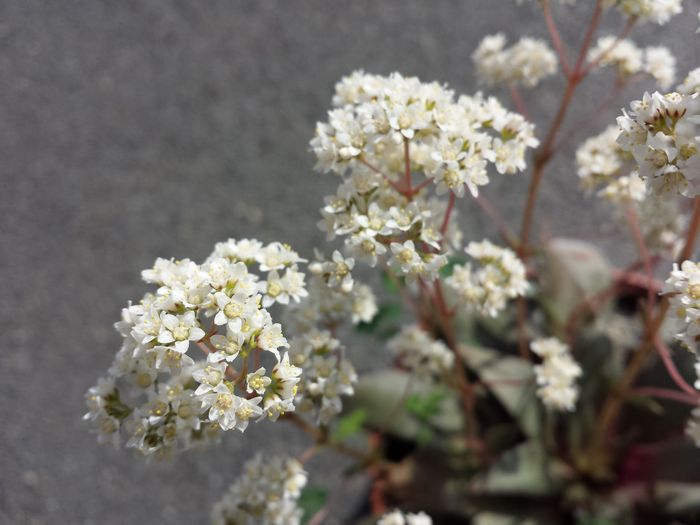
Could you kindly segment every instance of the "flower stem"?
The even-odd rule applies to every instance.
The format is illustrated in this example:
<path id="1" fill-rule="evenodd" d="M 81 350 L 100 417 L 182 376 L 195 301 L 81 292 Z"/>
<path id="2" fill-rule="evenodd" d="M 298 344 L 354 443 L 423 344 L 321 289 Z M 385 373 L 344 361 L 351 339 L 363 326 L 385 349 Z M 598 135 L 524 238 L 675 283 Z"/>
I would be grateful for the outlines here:
<path id="1" fill-rule="evenodd" d="M 550 35 L 551 40 L 558 55 L 564 74 L 567 76 L 569 75 L 569 66 L 566 52 L 551 11 L 551 4 L 550 0 L 541 0 L 541 4 L 546 25 Z"/>

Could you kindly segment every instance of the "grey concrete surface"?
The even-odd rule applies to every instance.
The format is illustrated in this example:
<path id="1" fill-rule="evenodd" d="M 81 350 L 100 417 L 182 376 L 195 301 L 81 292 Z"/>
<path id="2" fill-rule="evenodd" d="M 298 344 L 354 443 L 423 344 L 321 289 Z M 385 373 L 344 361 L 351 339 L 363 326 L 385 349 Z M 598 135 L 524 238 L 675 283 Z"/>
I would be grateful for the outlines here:
<path id="1" fill-rule="evenodd" d="M 111 327 L 124 303 L 145 292 L 138 273 L 158 256 L 203 258 L 218 239 L 247 236 L 290 242 L 306 255 L 324 239 L 315 226 L 322 197 L 333 190 L 335 179 L 311 172 L 313 161 L 306 148 L 316 120 L 324 117 L 336 79 L 358 67 L 378 73 L 397 71 L 446 82 L 467 94 L 477 89 L 469 56 L 483 35 L 503 29 L 512 39 L 524 34 L 544 37 L 544 26 L 535 8 L 508 0 L 353 0 L 269 1 L 3 0 L 0 6 L 0 332 L 0 524 L 65 524 L 206 523 L 209 509 L 245 459 L 257 449 L 298 452 L 305 448 L 304 437 L 284 425 L 259 424 L 242 436 L 230 434 L 221 448 L 184 455 L 167 464 L 147 463 L 127 452 L 99 446 L 81 421 L 84 392 L 107 367 L 120 340 Z M 581 235 L 615 248 L 615 257 L 625 257 L 603 213 L 577 191 L 570 147 L 544 181 L 542 203 L 550 218 L 541 222 L 541 231 Z M 681 74 L 698 64 L 697 3 L 687 1 L 689 12 L 665 27 L 642 26 L 633 35 L 643 43 L 666 43 L 678 55 Z M 486 191 L 514 224 L 521 211 L 527 179 L 498 177 Z M 310 464 L 312 484 L 333 486 L 340 502 L 346 489 L 339 480 L 341 463 L 324 455 Z M 525 96 L 538 123 L 553 109 L 562 83 L 552 79 Z M 592 1 L 579 0 L 577 8 L 556 11 L 566 38 L 581 39 Z M 587 85 L 570 122 L 590 111 L 608 90 L 610 77 L 602 73 Z M 494 233 L 494 227 L 477 210 L 461 202 L 463 228 L 471 238 Z M 380 348 L 366 340 L 350 349 L 361 371 L 372 367 Z M 641 84 L 619 97 L 617 108 L 644 89 Z M 611 14 L 604 26 L 614 32 L 623 22 Z M 615 116 L 614 110 L 603 115 L 598 128 Z"/>

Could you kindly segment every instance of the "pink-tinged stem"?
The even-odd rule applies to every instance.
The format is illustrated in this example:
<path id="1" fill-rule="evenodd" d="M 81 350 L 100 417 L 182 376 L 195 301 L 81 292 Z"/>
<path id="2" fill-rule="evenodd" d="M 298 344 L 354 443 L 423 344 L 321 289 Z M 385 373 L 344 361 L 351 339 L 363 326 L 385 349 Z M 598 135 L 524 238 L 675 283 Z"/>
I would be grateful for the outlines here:
<path id="1" fill-rule="evenodd" d="M 510 229 L 507 224 L 493 204 L 493 203 L 481 194 L 474 198 L 474 200 L 481 209 L 496 226 L 502 239 L 507 243 L 510 248 L 517 249 L 516 237 Z"/>
<path id="2" fill-rule="evenodd" d="M 520 93 L 520 92 L 514 84 L 511 84 L 510 87 L 511 97 L 515 105 L 517 111 L 523 115 L 527 120 L 532 121 L 523 98 Z"/>
<path id="3" fill-rule="evenodd" d="M 649 282 L 653 282 L 653 275 L 652 260 L 644 237 L 639 222 L 639 218 L 636 212 L 631 205 L 626 205 L 626 216 L 629 226 L 640 256 L 643 262 L 645 272 Z M 646 318 L 650 319 L 655 300 L 655 295 L 651 287 L 647 287 L 647 293 Z"/>
<path id="4" fill-rule="evenodd" d="M 440 232 L 443 237 L 447 230 L 456 199 L 456 195 L 451 191 L 447 207 L 441 227 Z"/>
<path id="5" fill-rule="evenodd" d="M 643 396 L 655 397 L 659 398 L 672 400 L 693 406 L 698 406 L 699 400 L 697 396 L 691 396 L 682 392 L 677 392 L 679 391 L 653 387 L 641 387 L 633 390 L 632 394 Z"/>
<path id="6" fill-rule="evenodd" d="M 413 188 L 412 187 L 411 167 L 410 158 L 410 144 L 409 139 L 404 137 L 404 157 L 405 171 L 404 175 L 405 179 L 405 183 L 404 194 L 408 196 L 412 195 Z"/>
<path id="7" fill-rule="evenodd" d="M 700 394 L 699 392 L 687 383 L 678 370 L 673 361 L 670 350 L 666 344 L 657 336 L 654 340 L 654 345 L 669 375 L 674 382 L 681 390 L 697 399 Z"/>
<path id="8" fill-rule="evenodd" d="M 551 4 L 550 0 L 542 0 L 541 3 L 546 25 L 556 52 L 557 52 L 564 74 L 568 77 L 570 73 L 568 61 L 563 43 L 555 23 L 551 10 Z"/>

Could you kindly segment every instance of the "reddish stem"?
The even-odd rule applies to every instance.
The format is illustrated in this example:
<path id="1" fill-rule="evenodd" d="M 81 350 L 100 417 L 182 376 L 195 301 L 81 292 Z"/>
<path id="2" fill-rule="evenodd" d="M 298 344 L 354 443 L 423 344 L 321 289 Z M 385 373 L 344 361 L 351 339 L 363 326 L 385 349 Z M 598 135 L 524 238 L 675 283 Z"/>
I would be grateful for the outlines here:
<path id="1" fill-rule="evenodd" d="M 555 23 L 551 10 L 551 5 L 550 0 L 542 0 L 541 4 L 546 25 L 550 35 L 551 40 L 558 55 L 564 74 L 568 77 L 570 72 L 567 58 L 563 43 Z"/>
<path id="2" fill-rule="evenodd" d="M 655 397 L 672 400 L 687 404 L 693 406 L 698 406 L 698 397 L 695 395 L 691 396 L 678 391 L 654 387 L 641 387 L 633 390 L 632 393 L 637 395 Z"/>
<path id="3" fill-rule="evenodd" d="M 411 196 L 413 191 L 412 184 L 411 170 L 410 155 L 410 146 L 409 139 L 404 137 L 404 161 L 405 167 L 404 180 L 405 178 L 404 185 L 405 183 L 404 195 Z"/>
<path id="4" fill-rule="evenodd" d="M 511 83 L 510 87 L 511 97 L 513 101 L 518 112 L 522 114 L 527 120 L 532 121 L 532 120 L 527 109 L 527 107 L 519 91 L 515 85 Z"/>
<path id="5" fill-rule="evenodd" d="M 666 344 L 657 336 L 654 340 L 654 345 L 669 375 L 674 382 L 681 390 L 697 399 L 700 393 L 686 382 L 678 370 L 673 361 L 670 350 Z"/>
<path id="6" fill-rule="evenodd" d="M 450 196 L 449 198 L 447 207 L 440 231 L 441 235 L 444 236 L 447 230 L 452 212 L 455 204 L 456 198 L 455 194 L 452 192 L 450 192 Z"/>

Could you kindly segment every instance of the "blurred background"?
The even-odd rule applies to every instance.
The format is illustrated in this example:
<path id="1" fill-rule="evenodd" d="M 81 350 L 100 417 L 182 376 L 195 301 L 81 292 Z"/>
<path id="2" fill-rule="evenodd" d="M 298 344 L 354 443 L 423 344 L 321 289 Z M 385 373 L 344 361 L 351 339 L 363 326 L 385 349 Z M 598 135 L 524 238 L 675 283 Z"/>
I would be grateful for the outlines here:
<path id="1" fill-rule="evenodd" d="M 523 35 L 547 37 L 536 3 L 502 0 L 206 1 L 67 0 L 59 2 L 4 0 L 0 4 L 0 333 L 0 524 L 207 524 L 210 507 L 236 477 L 240 465 L 257 450 L 297 454 L 306 448 L 306 438 L 289 425 L 262 423 L 241 434 L 229 432 L 220 448 L 182 455 L 169 463 L 148 463 L 128 451 L 99 446 L 82 421 L 84 392 L 109 365 L 120 340 L 112 325 L 129 299 L 138 299 L 147 288 L 138 275 L 159 256 L 204 259 L 216 242 L 233 236 L 287 241 L 308 258 L 325 239 L 315 226 L 323 196 L 332 192 L 338 179 L 311 172 L 314 161 L 307 148 L 317 120 L 324 119 L 336 80 L 355 69 L 384 74 L 394 71 L 449 83 L 459 94 L 478 90 L 469 55 L 484 35 L 503 30 L 512 41 Z M 618 241 L 607 211 L 579 191 L 573 162 L 574 140 L 546 174 L 540 202 L 539 236 L 576 235 L 607 246 L 616 262 L 624 261 L 632 247 Z M 664 44 L 678 57 L 678 80 L 698 64 L 697 2 L 685 0 L 686 12 L 665 26 L 643 25 L 631 34 L 640 44 Z M 326 522 L 337 523 L 348 517 L 362 497 L 362 480 L 340 478 L 346 463 L 324 453 L 310 463 L 310 485 L 330 487 L 338 510 Z M 527 175 L 494 178 L 485 193 L 516 226 L 524 203 Z M 609 92 L 613 80 L 610 72 L 596 74 L 584 84 L 568 123 L 569 127 L 591 112 Z M 540 132 L 558 103 L 561 80 L 550 80 L 523 95 Z M 593 1 L 579 0 L 575 7 L 554 10 L 572 55 L 588 22 Z M 460 203 L 461 225 L 468 239 L 494 235 L 496 227 L 466 198 Z M 613 122 L 620 109 L 651 85 L 641 83 L 628 90 L 577 139 L 583 139 Z M 372 369 L 382 348 L 366 338 L 350 343 L 350 354 L 359 371 Z M 624 20 L 609 12 L 601 33 L 618 33 Z M 506 90 L 493 90 L 508 106 L 513 107 Z"/>

